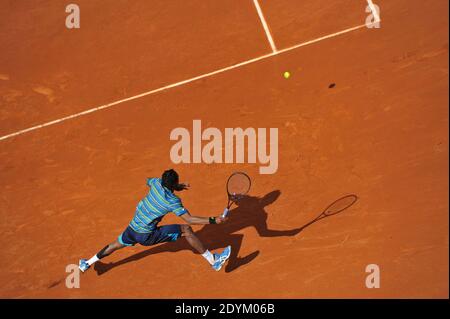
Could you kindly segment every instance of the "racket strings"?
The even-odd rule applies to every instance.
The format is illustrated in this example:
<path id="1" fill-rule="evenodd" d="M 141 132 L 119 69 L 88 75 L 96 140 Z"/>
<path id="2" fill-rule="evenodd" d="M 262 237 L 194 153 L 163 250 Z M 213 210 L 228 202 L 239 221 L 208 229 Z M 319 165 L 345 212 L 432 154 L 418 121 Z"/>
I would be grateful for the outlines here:
<path id="1" fill-rule="evenodd" d="M 227 190 L 229 194 L 229 195 L 236 196 L 243 195 L 247 193 L 249 191 L 251 184 L 250 178 L 245 174 L 243 173 L 234 173 L 229 179 L 227 183 Z"/>

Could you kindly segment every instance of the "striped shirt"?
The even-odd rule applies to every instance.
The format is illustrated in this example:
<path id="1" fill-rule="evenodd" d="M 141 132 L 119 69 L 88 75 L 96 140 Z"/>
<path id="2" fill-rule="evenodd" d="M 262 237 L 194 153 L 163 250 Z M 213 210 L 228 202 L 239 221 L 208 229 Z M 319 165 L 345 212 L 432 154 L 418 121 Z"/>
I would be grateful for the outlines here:
<path id="1" fill-rule="evenodd" d="M 168 189 L 161 184 L 161 178 L 147 178 L 147 185 L 151 188 L 145 198 L 141 200 L 137 206 L 135 214 L 129 225 L 133 230 L 139 233 L 149 233 L 155 230 L 158 224 L 167 213 L 172 212 L 179 216 L 180 216 L 188 212 L 183 206 L 181 200 Z"/>

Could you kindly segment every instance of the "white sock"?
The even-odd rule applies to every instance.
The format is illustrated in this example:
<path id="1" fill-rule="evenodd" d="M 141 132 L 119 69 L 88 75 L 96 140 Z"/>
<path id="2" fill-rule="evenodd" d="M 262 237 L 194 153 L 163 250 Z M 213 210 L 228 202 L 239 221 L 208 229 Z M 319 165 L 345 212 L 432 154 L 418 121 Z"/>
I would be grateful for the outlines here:
<path id="1" fill-rule="evenodd" d="M 86 262 L 90 265 L 91 265 L 98 261 L 99 259 L 95 254 L 94 256 Z"/>
<path id="2" fill-rule="evenodd" d="M 213 265 L 215 261 L 214 258 L 213 254 L 208 250 L 207 250 L 201 255 L 212 265 Z"/>

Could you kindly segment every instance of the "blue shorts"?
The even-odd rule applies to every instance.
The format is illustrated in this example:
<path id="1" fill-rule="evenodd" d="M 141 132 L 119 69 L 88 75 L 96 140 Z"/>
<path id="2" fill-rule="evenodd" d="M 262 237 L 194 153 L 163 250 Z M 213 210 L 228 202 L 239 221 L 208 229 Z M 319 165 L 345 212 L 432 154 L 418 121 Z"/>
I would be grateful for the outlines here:
<path id="1" fill-rule="evenodd" d="M 164 242 L 176 241 L 181 235 L 181 229 L 180 225 L 164 225 L 166 226 L 157 227 L 153 232 L 149 233 L 139 233 L 135 231 L 129 226 L 126 229 L 118 238 L 118 241 L 122 244 L 126 246 L 132 246 L 138 243 L 144 246 L 149 246 Z"/>

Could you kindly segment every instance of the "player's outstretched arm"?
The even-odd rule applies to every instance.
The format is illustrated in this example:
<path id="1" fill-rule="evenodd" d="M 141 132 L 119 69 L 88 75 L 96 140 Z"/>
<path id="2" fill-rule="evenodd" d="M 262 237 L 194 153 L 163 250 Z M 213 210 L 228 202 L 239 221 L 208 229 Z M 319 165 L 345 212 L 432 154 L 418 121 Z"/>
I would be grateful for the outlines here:
<path id="1" fill-rule="evenodd" d="M 225 222 L 225 221 L 229 218 L 220 216 L 216 217 L 207 217 L 193 216 L 188 213 L 186 213 L 180 216 L 189 224 L 197 224 L 201 225 L 206 224 L 220 224 Z"/>

